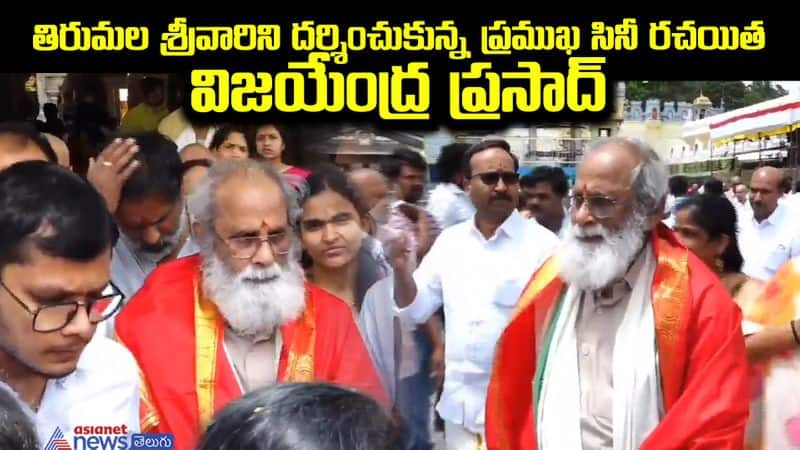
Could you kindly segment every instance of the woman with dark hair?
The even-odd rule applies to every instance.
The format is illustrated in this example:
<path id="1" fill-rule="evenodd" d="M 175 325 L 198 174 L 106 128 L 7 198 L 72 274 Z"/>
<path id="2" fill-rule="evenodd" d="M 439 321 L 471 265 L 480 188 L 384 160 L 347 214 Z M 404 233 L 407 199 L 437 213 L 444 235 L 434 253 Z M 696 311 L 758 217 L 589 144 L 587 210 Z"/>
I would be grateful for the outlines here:
<path id="1" fill-rule="evenodd" d="M 357 392 L 332 385 L 319 383 L 284 383 L 256 390 L 233 402 L 217 414 L 214 421 L 208 428 L 198 450 L 404 450 L 406 446 L 402 425 L 398 422 L 373 399 Z"/>
<path id="2" fill-rule="evenodd" d="M 284 128 L 275 124 L 265 124 L 256 128 L 254 137 L 256 150 L 253 154 L 254 158 L 266 160 L 278 173 L 283 175 L 292 186 L 296 186 L 301 180 L 305 180 L 310 176 L 310 172 L 289 164 L 289 150 L 287 150 L 287 134 Z"/>
<path id="3" fill-rule="evenodd" d="M 737 217 L 735 209 L 728 199 L 722 196 L 714 194 L 704 194 L 688 198 L 676 205 L 676 223 L 675 230 L 681 242 L 718 274 L 723 284 L 734 298 L 740 290 L 750 279 L 740 271 L 744 261 L 737 242 Z"/>
<path id="4" fill-rule="evenodd" d="M 742 329 L 751 366 L 752 391 L 750 417 L 747 427 L 745 449 L 799 448 L 800 444 L 800 354 L 800 301 L 796 294 L 800 289 L 800 271 L 797 259 L 787 263 L 765 287 L 761 282 L 750 279 L 741 273 L 742 259 L 736 239 L 736 213 L 732 204 L 724 196 L 706 194 L 690 198 L 678 206 L 676 230 L 682 242 L 718 273 L 721 279 L 742 310 Z"/>
<path id="5" fill-rule="evenodd" d="M 299 221 L 299 233 L 304 250 L 303 261 L 308 280 L 317 286 L 339 297 L 351 307 L 368 350 L 390 396 L 394 401 L 396 384 L 395 351 L 398 324 L 393 309 L 391 268 L 387 260 L 378 258 L 372 249 L 377 245 L 375 239 L 365 232 L 368 225 L 368 211 L 344 172 L 332 165 L 313 173 L 308 180 L 308 193 L 301 201 L 302 212 Z"/>

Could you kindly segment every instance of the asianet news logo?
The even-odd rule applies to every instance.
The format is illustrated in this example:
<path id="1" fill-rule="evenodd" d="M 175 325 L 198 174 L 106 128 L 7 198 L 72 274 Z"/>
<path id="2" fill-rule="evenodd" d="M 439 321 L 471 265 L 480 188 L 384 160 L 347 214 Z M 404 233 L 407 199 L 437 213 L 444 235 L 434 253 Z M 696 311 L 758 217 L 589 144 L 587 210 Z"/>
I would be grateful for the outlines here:
<path id="1" fill-rule="evenodd" d="M 72 444 L 66 437 L 61 429 L 57 426 L 43 450 L 167 450 L 172 450 L 174 446 L 174 438 L 172 434 L 130 434 L 126 425 L 119 426 L 78 426 L 73 429 Z"/>

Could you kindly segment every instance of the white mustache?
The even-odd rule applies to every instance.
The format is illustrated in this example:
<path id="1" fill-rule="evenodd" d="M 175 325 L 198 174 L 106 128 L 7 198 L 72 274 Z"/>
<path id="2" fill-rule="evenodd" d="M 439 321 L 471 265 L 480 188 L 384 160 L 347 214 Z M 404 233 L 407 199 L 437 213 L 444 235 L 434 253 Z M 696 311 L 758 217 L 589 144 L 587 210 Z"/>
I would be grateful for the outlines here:
<path id="1" fill-rule="evenodd" d="M 581 226 L 577 225 L 573 225 L 573 234 L 577 237 L 596 237 L 600 236 L 605 237 L 607 231 L 600 225 Z"/>

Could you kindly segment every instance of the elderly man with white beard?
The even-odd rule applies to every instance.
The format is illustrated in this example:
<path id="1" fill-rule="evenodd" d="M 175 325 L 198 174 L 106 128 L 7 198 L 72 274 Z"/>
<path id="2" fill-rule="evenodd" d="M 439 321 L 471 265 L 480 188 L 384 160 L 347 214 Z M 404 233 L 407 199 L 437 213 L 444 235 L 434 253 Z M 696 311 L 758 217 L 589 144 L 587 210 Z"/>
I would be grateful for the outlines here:
<path id="1" fill-rule="evenodd" d="M 264 164 L 249 160 L 222 162 L 214 165 L 189 200 L 189 207 L 195 222 L 193 226 L 201 254 L 177 260 L 158 267 L 116 321 L 116 330 L 120 341 L 130 349 L 140 366 L 143 379 L 141 418 L 143 432 L 173 433 L 177 449 L 195 448 L 200 432 L 208 425 L 214 413 L 245 393 L 278 382 L 322 381 L 334 383 L 357 389 L 386 404 L 387 398 L 347 305 L 336 297 L 305 281 L 299 262 L 299 242 L 294 233 L 291 206 L 295 204 L 279 176 Z"/>
<path id="2" fill-rule="evenodd" d="M 667 191 L 667 170 L 653 150 L 638 140 L 616 137 L 599 141 L 589 149 L 579 167 L 571 203 L 572 226 L 565 235 L 560 250 L 534 274 L 498 344 L 487 402 L 487 438 L 490 449 L 515 450 L 594 449 L 743 449 L 749 397 L 745 348 L 741 330 L 741 313 L 720 282 L 704 264 L 679 243 L 673 233 L 660 223 Z"/>

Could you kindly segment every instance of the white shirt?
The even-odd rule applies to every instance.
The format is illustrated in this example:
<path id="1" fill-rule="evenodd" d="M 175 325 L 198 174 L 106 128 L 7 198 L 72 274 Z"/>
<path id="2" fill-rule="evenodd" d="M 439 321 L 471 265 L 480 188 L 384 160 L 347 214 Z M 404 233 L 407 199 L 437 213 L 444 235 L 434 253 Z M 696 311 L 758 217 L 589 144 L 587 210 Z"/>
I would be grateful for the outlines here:
<path id="1" fill-rule="evenodd" d="M 192 126 L 187 126 L 174 141 L 179 152 L 188 145 L 199 143 L 208 149 L 216 131 L 214 127 L 208 129 L 205 139 L 198 139 Z"/>
<path id="2" fill-rule="evenodd" d="M 558 238 L 563 240 L 563 238 L 571 226 L 572 226 L 570 214 L 568 210 L 565 210 L 564 217 L 560 228 L 557 234 Z"/>
<path id="3" fill-rule="evenodd" d="M 531 276 L 553 252 L 558 243 L 557 236 L 533 220 L 526 220 L 515 210 L 488 241 L 479 231 L 472 219 L 444 230 L 414 274 L 418 292 L 413 302 L 399 312 L 402 320 L 422 323 L 443 305 L 445 316 L 445 376 L 443 394 L 436 409 L 443 419 L 466 428 L 476 433 L 483 432 L 486 394 L 497 341 Z"/>
<path id="4" fill-rule="evenodd" d="M 731 200 L 730 200 L 734 207 L 737 215 L 737 222 L 741 231 L 745 224 L 752 220 L 753 213 L 752 208 L 748 199 L 745 199 L 745 203 L 740 203 L 735 197 Z"/>
<path id="5" fill-rule="evenodd" d="M 790 213 L 790 208 L 786 205 L 780 203 L 773 213 L 759 224 L 752 216 L 742 222 L 742 226 L 739 236 L 739 243 L 744 260 L 743 273 L 759 280 L 766 281 L 773 277 L 776 272 L 782 265 L 800 254 L 800 221 Z"/>
<path id="6" fill-rule="evenodd" d="M 456 224 L 466 221 L 472 218 L 475 213 L 475 209 L 468 195 L 456 185 L 452 183 L 438 183 L 430 193 L 427 203 L 427 209 L 444 229 Z"/>
<path id="7" fill-rule="evenodd" d="M 140 386 L 137 366 L 133 357 L 128 350 L 118 343 L 102 337 L 97 337 L 92 339 L 81 354 L 75 371 L 63 378 L 48 380 L 35 421 L 42 449 L 43 449 L 58 427 L 66 440 L 73 447 L 73 431 L 76 426 L 127 426 L 129 445 L 132 433 L 139 433 L 139 414 Z M 114 438 L 119 435 L 108 434 L 102 437 Z"/>

